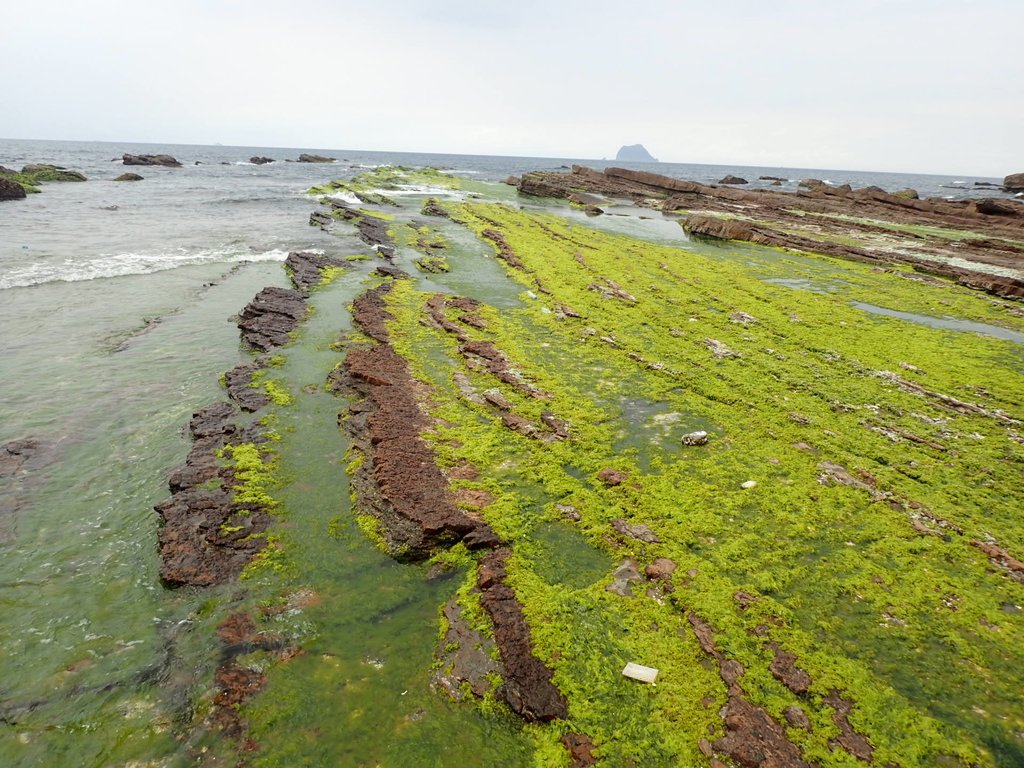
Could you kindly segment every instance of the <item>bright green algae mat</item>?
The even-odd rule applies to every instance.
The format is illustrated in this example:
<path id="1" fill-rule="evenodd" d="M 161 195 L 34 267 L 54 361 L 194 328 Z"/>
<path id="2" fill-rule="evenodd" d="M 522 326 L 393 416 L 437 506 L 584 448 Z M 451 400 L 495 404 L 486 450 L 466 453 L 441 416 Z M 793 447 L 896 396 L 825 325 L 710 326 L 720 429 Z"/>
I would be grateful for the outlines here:
<path id="1" fill-rule="evenodd" d="M 283 548 L 296 584 L 317 584 L 324 601 L 305 612 L 311 628 L 303 656 L 270 670 L 270 684 L 245 710 L 260 746 L 252 765 L 294 765 L 314 754 L 340 765 L 569 765 L 557 738 L 568 731 L 589 735 L 605 765 L 709 765 L 697 743 L 724 735 L 725 685 L 697 642 L 686 615 L 691 612 L 712 625 L 720 652 L 743 665 L 742 686 L 749 699 L 784 724 L 783 709 L 799 704 L 811 719 L 811 730 L 785 729 L 806 759 L 824 766 L 856 766 L 858 760 L 833 744 L 841 734 L 824 699 L 834 690 L 854 704 L 849 723 L 872 744 L 877 765 L 1011 765 L 1024 759 L 1024 587 L 971 542 L 994 542 L 1012 554 L 1023 552 L 1022 507 L 1024 354 L 1009 341 L 872 315 L 851 306 L 856 301 L 930 317 L 950 317 L 1021 331 L 1020 308 L 962 288 L 920 282 L 910 273 L 737 244 L 665 243 L 617 234 L 571 210 L 441 201 L 458 222 L 418 216 L 419 199 L 385 203 L 400 237 L 400 262 L 415 277 L 397 282 L 389 295 L 394 344 L 429 388 L 424 404 L 437 420 L 429 437 L 444 468 L 472 464 L 480 475 L 452 486 L 486 492 L 493 502 L 478 512 L 514 547 L 508 575 L 532 627 L 535 650 L 569 700 L 569 720 L 546 725 L 518 726 L 490 693 L 480 704 L 448 702 L 428 685 L 444 602 L 456 594 L 472 624 L 490 631 L 474 595 L 474 559 L 460 547 L 436 559 L 453 570 L 436 583 L 422 567 L 395 564 L 371 547 L 344 497 L 333 498 L 311 523 L 287 512 Z M 342 440 L 327 420 L 345 401 L 320 393 L 280 410 L 282 472 L 305 476 L 305 491 L 286 483 L 284 508 L 302 508 L 308 491 L 336 483 L 342 467 L 321 454 Z M 425 321 L 424 302 L 436 291 L 476 297 L 486 328 L 465 327 L 474 339 L 492 341 L 546 398 L 535 399 L 465 366 L 454 339 Z M 466 397 L 466 383 L 476 393 L 498 388 L 517 414 L 539 424 L 544 410 L 569 423 L 570 439 L 543 442 L 504 428 L 495 410 Z M 652 582 L 633 583 L 631 598 L 607 591 L 615 567 L 628 556 L 642 566 L 662 556 L 677 562 L 671 592 Z M 799 697 L 772 677 L 770 642 L 795 655 L 814 683 Z M 424 276 L 414 268 L 416 236 L 444 239 L 451 272 Z M 280 370 L 293 392 L 330 370 L 330 355 L 304 374 L 304 335 Z M 325 300 L 330 290 L 349 301 L 358 281 L 350 276 L 317 299 L 320 346 L 343 312 Z M 496 259 L 490 243 L 467 235 L 499 230 L 526 269 L 509 269 Z M 660 669 L 657 686 L 643 686 L 620 676 L 628 660 Z M 611 526 L 618 519 L 651 527 L 660 544 L 625 537 Z M 620 487 L 604 487 L 596 473 L 611 466 L 629 477 Z M 702 428 L 712 435 L 707 446 L 682 447 L 680 435 Z M 829 467 L 842 467 L 853 486 L 830 481 Z M 374 190 L 373 177 L 351 188 Z M 304 458 L 287 458 L 300 441 Z M 400 232 L 411 212 L 416 228 Z"/>

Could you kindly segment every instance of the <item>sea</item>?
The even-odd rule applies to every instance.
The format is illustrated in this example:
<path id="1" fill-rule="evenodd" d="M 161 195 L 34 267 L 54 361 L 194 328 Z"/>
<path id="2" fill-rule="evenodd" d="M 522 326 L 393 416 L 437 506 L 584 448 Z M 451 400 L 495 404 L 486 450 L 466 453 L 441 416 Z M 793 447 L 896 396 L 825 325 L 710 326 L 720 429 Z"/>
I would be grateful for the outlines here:
<path id="1" fill-rule="evenodd" d="M 17 169 L 28 163 L 49 163 L 84 172 L 86 183 L 49 183 L 25 200 L 0 203 L 0 442 L 31 440 L 36 454 L 15 476 L 0 480 L 0 766 L 128 766 L 198 764 L 211 744 L 191 738 L 185 723 L 203 719 L 193 700 L 217 661 L 216 637 L 191 631 L 217 608 L 212 601 L 230 602 L 233 588 L 209 591 L 167 590 L 159 583 L 154 505 L 167 496 L 166 477 L 189 450 L 183 430 L 194 410 L 223 397 L 217 376 L 247 358 L 231 318 L 265 285 L 286 285 L 281 263 L 290 251 L 311 249 L 339 257 L 367 250 L 353 235 L 327 234 L 307 222 L 317 203 L 309 187 L 383 165 L 432 166 L 479 180 L 498 181 L 527 171 L 622 165 L 712 184 L 730 173 L 765 187 L 759 176 L 780 176 L 786 189 L 809 177 L 856 187 L 914 188 L 923 196 L 993 196 L 999 179 L 812 169 L 670 164 L 627 164 L 603 160 L 430 154 L 329 149 L 0 140 L 0 165 Z M 417 661 L 390 665 L 381 672 L 382 689 L 347 690 L 342 718 L 383 706 L 371 727 L 343 731 L 335 765 L 471 765 L 443 755 L 476 755 L 480 765 L 521 765 L 515 732 L 466 720 L 475 716 L 443 705 L 420 676 L 435 642 L 438 590 L 413 569 L 393 563 L 353 534 L 343 559 L 324 540 L 309 555 L 322 599 L 335 602 L 341 615 L 354 612 L 345 597 L 356 583 L 364 609 L 376 604 L 403 631 L 380 636 L 343 622 L 313 630 L 340 665 L 362 670 L 381 653 L 372 644 L 386 644 L 393 658 Z M 304 476 L 341 477 L 344 448 L 329 400 L 324 400 L 313 454 L 301 460 Z M 445 726 L 415 731 L 415 740 L 375 756 L 376 729 L 392 715 L 401 734 L 407 707 Z M 123 167 L 121 154 L 168 153 L 183 167 Z M 342 279 L 322 301 L 351 302 L 369 269 Z M 326 520 L 349 501 L 341 483 L 338 490 L 316 496 Z M 312 325 L 325 356 L 338 330 Z M 291 163 L 303 152 L 336 157 L 332 164 Z M 144 181 L 113 182 L 124 171 L 139 172 Z M 253 165 L 254 155 L 275 158 L 272 164 Z M 344 750 L 366 744 L 358 760 Z"/>

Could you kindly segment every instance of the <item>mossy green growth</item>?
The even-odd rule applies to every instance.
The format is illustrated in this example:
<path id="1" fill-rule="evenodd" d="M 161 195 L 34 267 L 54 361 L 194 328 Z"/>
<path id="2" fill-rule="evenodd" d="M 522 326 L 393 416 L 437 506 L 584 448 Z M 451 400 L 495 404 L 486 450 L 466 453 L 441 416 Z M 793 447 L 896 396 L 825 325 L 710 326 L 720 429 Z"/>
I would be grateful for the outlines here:
<path id="1" fill-rule="evenodd" d="M 289 406 L 294 402 L 294 398 L 283 383 L 276 379 L 268 377 L 265 369 L 255 372 L 252 377 L 249 386 L 258 389 L 262 389 L 274 404 L 281 406 Z"/>
<path id="2" fill-rule="evenodd" d="M 28 194 L 40 192 L 39 185 L 48 182 L 79 182 L 88 180 L 83 174 L 54 166 L 46 165 L 37 165 L 34 170 L 27 173 L 21 172 L 12 172 L 0 171 L 0 177 L 13 181 L 21 186 Z"/>
<path id="3" fill-rule="evenodd" d="M 551 666 L 570 703 L 570 726 L 593 736 L 608 764 L 703 764 L 696 743 L 725 733 L 717 712 L 727 692 L 685 619 L 691 610 L 713 626 L 717 648 L 746 669 L 741 683 L 749 699 L 781 722 L 786 706 L 802 705 L 814 723 L 811 732 L 788 731 L 808 759 L 825 765 L 853 765 L 854 758 L 829 746 L 838 735 L 826 697 L 834 688 L 855 703 L 850 722 L 873 743 L 878 764 L 1010 765 L 1020 751 L 1013 734 L 1024 728 L 1024 618 L 1004 606 L 1024 604 L 1024 588 L 971 543 L 993 539 L 1012 552 L 1024 552 L 1020 489 L 1024 456 L 1020 383 L 1024 358 L 1012 343 L 870 316 L 849 304 L 854 299 L 926 314 L 941 312 L 1016 329 L 1024 325 L 1006 306 L 959 287 L 923 284 L 861 265 L 749 247 L 683 250 L 601 232 L 550 215 L 494 205 L 462 204 L 451 212 L 473 230 L 498 229 L 524 266 L 507 272 L 523 286 L 524 309 L 479 308 L 486 328 L 465 327 L 470 339 L 493 342 L 538 397 L 463 362 L 453 337 L 422 322 L 425 296 L 404 280 L 389 293 L 394 345 L 432 390 L 430 409 L 438 421 L 430 440 L 443 467 L 471 464 L 480 476 L 459 485 L 488 492 L 494 501 L 480 513 L 514 549 L 508 576 L 533 628 L 536 654 Z M 677 564 L 670 594 L 657 583 L 634 583 L 631 598 L 610 593 L 611 575 L 582 586 L 552 578 L 542 530 L 559 518 L 579 532 L 579 543 L 643 565 L 664 556 Z M 809 694 L 797 698 L 772 675 L 770 641 L 795 655 L 814 681 Z M 533 439 L 509 430 L 479 393 L 494 389 L 539 431 Z M 797 291 L 764 280 L 798 270 L 843 284 L 836 291 Z M 657 688 L 642 688 L 618 675 L 625 660 L 662 669 Z M 557 440 L 542 426 L 545 411 L 568 423 L 569 439 Z M 617 521 L 647 525 L 658 541 L 642 541 L 621 533 Z M 698 428 L 711 433 L 707 446 L 683 447 L 679 437 Z M 610 488 L 596 478 L 607 466 L 623 471 L 628 481 Z M 951 397 L 974 408 L 950 407 Z"/>
<path id="4" fill-rule="evenodd" d="M 440 273 L 450 271 L 450 265 L 448 261 L 444 256 L 436 255 L 430 255 L 416 259 L 414 263 L 416 264 L 417 268 L 424 272 L 433 273 Z"/>
<path id="5" fill-rule="evenodd" d="M 233 472 L 237 482 L 233 487 L 234 494 L 233 501 L 237 504 L 253 505 L 269 511 L 277 509 L 279 505 L 270 493 L 279 485 L 274 468 L 275 462 L 266 445 L 259 446 L 253 443 L 227 444 L 217 455 L 226 462 Z"/>

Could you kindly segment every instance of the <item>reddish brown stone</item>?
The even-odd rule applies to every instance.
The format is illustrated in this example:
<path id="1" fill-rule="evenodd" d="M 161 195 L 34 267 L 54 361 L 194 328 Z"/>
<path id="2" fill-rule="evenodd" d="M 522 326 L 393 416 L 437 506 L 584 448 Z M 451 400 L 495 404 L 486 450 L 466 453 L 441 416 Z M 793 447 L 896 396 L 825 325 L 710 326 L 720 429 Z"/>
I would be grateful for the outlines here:
<path id="1" fill-rule="evenodd" d="M 499 692 L 510 708 L 528 722 L 539 721 L 544 722 L 568 717 L 568 706 L 564 697 L 552 681 L 552 672 L 534 655 L 529 626 L 514 592 L 505 582 L 506 561 L 511 552 L 508 548 L 500 548 L 485 555 L 480 563 L 476 585 L 481 591 L 480 602 L 494 625 L 494 636 L 506 674 L 505 680 Z"/>

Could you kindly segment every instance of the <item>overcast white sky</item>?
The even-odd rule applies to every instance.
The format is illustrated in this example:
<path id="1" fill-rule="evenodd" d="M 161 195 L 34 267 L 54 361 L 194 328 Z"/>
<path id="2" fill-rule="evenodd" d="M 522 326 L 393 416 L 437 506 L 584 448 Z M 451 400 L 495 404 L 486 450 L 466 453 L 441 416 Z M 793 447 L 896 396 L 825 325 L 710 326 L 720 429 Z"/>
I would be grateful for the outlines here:
<path id="1" fill-rule="evenodd" d="M 622 144 L 641 143 L 663 161 L 993 175 L 1024 171 L 1024 0 L 636 0 L 624 2 L 605 0 L 299 0 L 0 0 L 0 137 L 66 139 L 611 158 Z"/>

